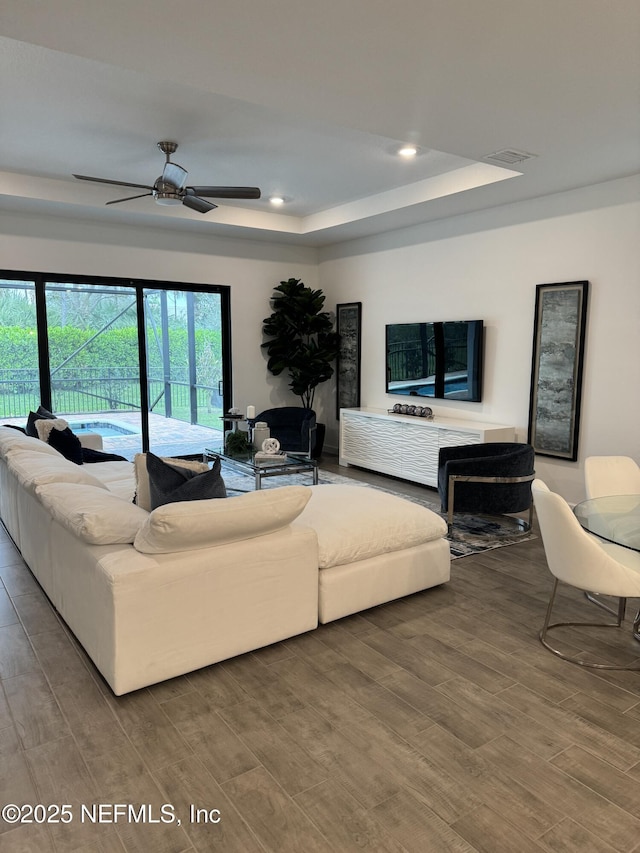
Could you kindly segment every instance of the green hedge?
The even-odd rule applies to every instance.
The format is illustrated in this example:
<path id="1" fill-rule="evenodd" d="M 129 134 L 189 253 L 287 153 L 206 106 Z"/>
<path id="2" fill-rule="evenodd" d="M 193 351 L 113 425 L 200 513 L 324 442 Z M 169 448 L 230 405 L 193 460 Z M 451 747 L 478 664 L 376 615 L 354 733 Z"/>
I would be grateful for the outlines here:
<path id="1" fill-rule="evenodd" d="M 136 327 L 114 328 L 102 332 L 93 340 L 96 330 L 82 330 L 72 326 L 49 327 L 50 366 L 53 370 L 71 358 L 64 367 L 79 368 L 100 366 L 125 370 L 138 366 L 138 340 Z M 36 329 L 3 325 L 0 329 L 0 365 L 13 370 L 38 370 L 37 338 Z M 220 330 L 197 330 L 195 334 L 198 372 L 198 381 L 207 384 L 221 377 Z M 188 342 L 186 329 L 169 330 L 169 347 L 172 370 L 185 370 L 188 366 Z M 162 357 L 156 345 L 153 330 L 148 328 L 148 356 L 150 372 L 162 371 Z"/>

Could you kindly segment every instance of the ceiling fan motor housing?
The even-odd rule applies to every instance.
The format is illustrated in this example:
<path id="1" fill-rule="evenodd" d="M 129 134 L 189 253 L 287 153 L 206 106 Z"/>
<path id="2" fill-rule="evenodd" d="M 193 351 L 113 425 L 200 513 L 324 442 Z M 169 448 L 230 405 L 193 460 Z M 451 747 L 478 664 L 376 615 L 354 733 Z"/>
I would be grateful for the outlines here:
<path id="1" fill-rule="evenodd" d="M 177 189 L 174 185 L 163 180 L 160 176 L 154 184 L 153 193 L 154 198 L 157 203 L 163 205 L 171 205 L 182 204 L 185 192 Z"/>

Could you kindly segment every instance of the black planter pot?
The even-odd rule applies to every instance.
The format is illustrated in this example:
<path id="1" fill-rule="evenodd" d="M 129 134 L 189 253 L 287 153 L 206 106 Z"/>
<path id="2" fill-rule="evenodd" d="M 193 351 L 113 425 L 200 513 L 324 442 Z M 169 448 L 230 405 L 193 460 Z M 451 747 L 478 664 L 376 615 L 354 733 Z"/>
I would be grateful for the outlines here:
<path id="1" fill-rule="evenodd" d="M 315 442 L 312 451 L 312 459 L 318 459 L 321 457 L 326 433 L 326 426 L 322 423 L 316 423 Z"/>

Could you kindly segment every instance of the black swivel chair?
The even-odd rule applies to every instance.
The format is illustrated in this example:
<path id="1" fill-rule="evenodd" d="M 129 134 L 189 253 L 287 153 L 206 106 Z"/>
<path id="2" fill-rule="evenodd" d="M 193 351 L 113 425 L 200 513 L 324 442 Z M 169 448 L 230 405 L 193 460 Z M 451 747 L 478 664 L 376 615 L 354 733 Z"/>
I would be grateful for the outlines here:
<path id="1" fill-rule="evenodd" d="M 535 476 L 534 468 L 535 452 L 530 444 L 511 442 L 498 442 L 481 444 L 446 447 L 439 449 L 438 488 L 443 512 L 447 512 L 449 534 L 452 530 L 454 512 L 499 515 L 529 511 L 528 522 L 519 518 L 516 522 L 520 530 L 525 532 L 531 529 L 533 508 L 531 484 Z"/>
<path id="2" fill-rule="evenodd" d="M 316 442 L 316 415 L 312 409 L 291 406 L 268 409 L 258 414 L 254 420 L 267 423 L 270 431 L 270 436 L 277 439 L 280 443 L 280 449 L 285 452 L 300 454 L 313 459 Z"/>

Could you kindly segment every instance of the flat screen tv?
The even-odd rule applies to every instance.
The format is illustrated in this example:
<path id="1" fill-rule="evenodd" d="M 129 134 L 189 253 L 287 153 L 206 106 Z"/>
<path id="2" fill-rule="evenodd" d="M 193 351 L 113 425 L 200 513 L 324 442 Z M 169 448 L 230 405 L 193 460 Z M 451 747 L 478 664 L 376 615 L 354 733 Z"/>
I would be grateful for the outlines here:
<path id="1" fill-rule="evenodd" d="M 483 320 L 471 321 L 458 321 L 392 324 L 386 326 L 386 390 L 388 394 L 480 402 L 482 393 L 483 339 Z"/>

